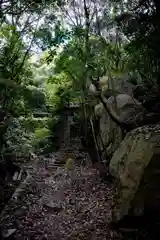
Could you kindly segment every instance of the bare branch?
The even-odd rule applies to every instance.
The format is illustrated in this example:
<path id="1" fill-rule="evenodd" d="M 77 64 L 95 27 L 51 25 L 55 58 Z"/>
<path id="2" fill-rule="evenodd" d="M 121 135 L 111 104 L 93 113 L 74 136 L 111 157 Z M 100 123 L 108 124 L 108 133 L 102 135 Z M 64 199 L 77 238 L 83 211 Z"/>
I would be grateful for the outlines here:
<path id="1" fill-rule="evenodd" d="M 60 7 L 60 8 L 65 17 L 71 21 L 74 26 L 76 26 L 75 22 L 73 21 L 68 11 L 66 10 L 68 9 L 66 9 L 61 6 Z"/>
<path id="2" fill-rule="evenodd" d="M 13 78 L 17 78 L 16 77 L 22 69 L 25 61 L 29 53 L 33 43 L 35 39 L 36 33 L 38 26 L 40 18 L 40 14 L 39 13 L 39 18 L 36 25 L 35 30 L 33 34 L 33 36 L 29 46 L 27 50 L 24 55 L 22 62 L 19 67 L 19 68 L 16 73 L 13 77 Z"/>
<path id="3" fill-rule="evenodd" d="M 77 26 L 79 26 L 79 21 L 78 16 L 76 10 L 75 4 L 75 0 L 73 2 L 73 6 L 72 4 L 73 8 L 73 9 L 76 21 Z"/>

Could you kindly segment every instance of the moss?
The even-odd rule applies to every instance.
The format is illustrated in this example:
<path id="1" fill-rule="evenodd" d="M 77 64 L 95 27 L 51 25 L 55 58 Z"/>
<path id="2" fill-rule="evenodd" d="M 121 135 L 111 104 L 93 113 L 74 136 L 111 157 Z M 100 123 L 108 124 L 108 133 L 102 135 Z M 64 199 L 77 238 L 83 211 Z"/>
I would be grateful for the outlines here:
<path id="1" fill-rule="evenodd" d="M 71 158 L 69 158 L 66 160 L 65 167 L 67 170 L 73 170 L 74 166 L 74 160 Z"/>

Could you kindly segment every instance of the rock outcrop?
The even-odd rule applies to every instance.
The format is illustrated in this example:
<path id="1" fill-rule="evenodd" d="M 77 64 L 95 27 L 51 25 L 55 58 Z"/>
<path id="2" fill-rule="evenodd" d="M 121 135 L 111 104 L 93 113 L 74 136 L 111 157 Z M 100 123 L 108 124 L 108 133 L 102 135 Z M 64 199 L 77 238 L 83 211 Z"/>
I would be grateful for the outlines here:
<path id="1" fill-rule="evenodd" d="M 146 210 L 152 212 L 152 213 L 157 212 L 156 213 L 160 212 L 160 190 L 159 186 L 160 176 L 160 125 L 148 125 L 134 130 L 127 134 L 125 138 L 121 143 L 119 147 L 115 152 L 110 162 L 109 168 L 110 174 L 116 178 L 118 183 L 118 189 L 117 194 L 115 198 L 115 204 L 113 208 L 113 221 L 118 221 L 122 219 L 125 215 L 129 215 L 138 216 L 143 214 Z"/>
<path id="2" fill-rule="evenodd" d="M 95 106 L 95 110 L 96 116 L 100 117 L 100 137 L 103 143 L 103 145 L 100 144 L 101 148 L 105 148 L 107 153 L 107 155 L 111 156 L 118 147 L 120 143 L 122 140 L 122 135 L 121 128 L 114 122 L 111 119 L 101 103 Z M 138 113 L 139 113 L 141 109 L 141 105 L 138 101 L 127 94 L 119 94 L 118 96 L 109 98 L 108 101 L 109 106 L 114 110 L 115 110 L 118 115 L 122 120 L 127 121 Z"/>

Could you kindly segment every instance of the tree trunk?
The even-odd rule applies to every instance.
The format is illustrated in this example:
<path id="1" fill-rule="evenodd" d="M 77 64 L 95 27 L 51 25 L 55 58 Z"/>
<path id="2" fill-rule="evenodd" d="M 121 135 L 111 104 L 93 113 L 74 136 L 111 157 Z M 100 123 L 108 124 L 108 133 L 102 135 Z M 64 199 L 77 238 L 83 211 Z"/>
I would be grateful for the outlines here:
<path id="1" fill-rule="evenodd" d="M 100 95 L 99 98 L 105 109 L 109 115 L 112 120 L 119 126 L 123 129 L 130 130 L 132 128 L 130 124 L 128 123 L 123 122 L 113 109 L 108 105 L 107 101 L 105 101 L 103 97 Z"/>

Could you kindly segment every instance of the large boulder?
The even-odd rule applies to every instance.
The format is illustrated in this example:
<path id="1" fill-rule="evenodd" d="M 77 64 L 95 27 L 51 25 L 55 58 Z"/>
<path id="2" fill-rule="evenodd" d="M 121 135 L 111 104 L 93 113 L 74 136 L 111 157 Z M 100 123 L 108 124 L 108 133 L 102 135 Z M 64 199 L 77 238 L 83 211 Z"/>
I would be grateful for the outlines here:
<path id="1" fill-rule="evenodd" d="M 160 125 L 151 125 L 149 126 L 145 126 L 136 129 L 127 134 L 125 138 L 121 143 L 119 147 L 115 152 L 110 162 L 109 168 L 110 174 L 116 178 L 118 183 L 117 195 L 115 197 L 115 203 L 113 209 L 113 221 L 117 221 L 122 220 L 124 216 L 128 215 L 139 216 L 143 214 L 146 210 L 152 213 L 160 212 L 160 190 L 159 186 L 160 178 Z"/>
<path id="2" fill-rule="evenodd" d="M 101 143 L 101 148 L 105 148 L 106 152 L 108 156 L 111 156 L 117 148 L 122 140 L 122 133 L 121 129 L 116 123 L 112 121 L 110 117 L 104 108 L 102 103 L 101 103 L 95 106 L 95 113 L 100 119 L 100 144 L 102 141 L 103 145 Z M 108 104 L 111 108 L 115 110 L 122 120 L 127 121 L 138 113 L 139 113 L 141 109 L 141 105 L 138 101 L 127 94 L 120 94 L 115 97 L 110 97 L 108 100 Z"/>
<path id="3" fill-rule="evenodd" d="M 115 92 L 119 92 L 119 94 L 122 93 L 120 94 L 124 93 L 129 95 L 132 96 L 136 86 L 135 85 L 137 81 L 136 77 L 132 77 L 127 74 L 120 74 L 119 76 L 115 76 L 111 78 L 107 76 L 104 76 L 100 78 L 100 85 L 101 89 L 104 93 L 107 92 L 108 92 L 109 88 L 113 93 L 112 89 L 114 89 Z M 130 82 L 135 82 L 134 84 Z"/>

